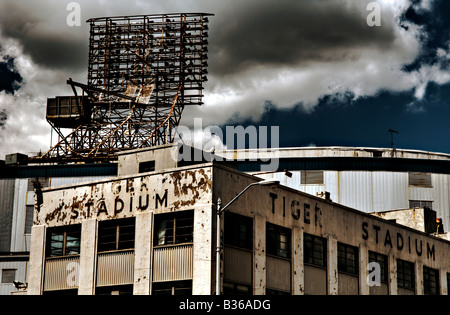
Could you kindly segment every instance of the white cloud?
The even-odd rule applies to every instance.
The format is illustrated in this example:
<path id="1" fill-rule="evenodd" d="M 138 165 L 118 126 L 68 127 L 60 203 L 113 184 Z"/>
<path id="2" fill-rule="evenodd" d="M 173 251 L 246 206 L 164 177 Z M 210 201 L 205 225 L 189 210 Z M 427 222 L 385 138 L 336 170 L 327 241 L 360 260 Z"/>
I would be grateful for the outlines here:
<path id="1" fill-rule="evenodd" d="M 355 98 L 377 95 L 382 89 L 396 92 L 413 91 L 419 101 L 424 98 L 429 81 L 444 84 L 450 82 L 450 76 L 444 61 L 448 61 L 450 55 L 448 47 L 437 50 L 436 55 L 443 61 L 435 65 L 424 65 L 414 72 L 403 72 L 403 66 L 412 62 L 420 55 L 424 29 L 409 23 L 407 31 L 399 25 L 399 19 L 411 3 L 407 0 L 378 0 L 382 8 L 382 27 L 371 28 L 365 24 L 367 15 L 366 4 L 370 1 L 338 0 L 324 0 L 320 2 L 298 1 L 294 7 L 282 2 L 246 0 L 233 2 L 213 0 L 209 1 L 125 1 L 111 0 L 93 1 L 81 0 L 82 20 L 98 16 L 165 13 L 174 12 L 212 12 L 217 16 L 210 18 L 210 68 L 209 81 L 205 86 L 205 103 L 204 107 L 186 108 L 181 124 L 189 126 L 195 117 L 202 117 L 204 126 L 222 124 L 238 113 L 240 117 L 258 119 L 264 111 L 264 102 L 269 101 L 282 109 L 301 104 L 306 111 L 312 111 L 324 95 L 351 95 Z M 13 56 L 16 68 L 24 80 L 16 96 L 0 93 L 0 111 L 4 108 L 8 117 L 4 129 L 0 129 L 0 156 L 16 151 L 27 152 L 49 149 L 50 127 L 45 120 L 46 98 L 73 94 L 65 82 L 70 77 L 79 82 L 86 82 L 87 65 L 72 67 L 55 67 L 52 61 L 32 50 L 36 43 L 28 44 L 33 35 L 52 38 L 50 43 L 62 43 L 59 49 L 63 52 L 67 46 L 87 53 L 89 26 L 84 23 L 79 27 L 71 28 L 66 25 L 67 5 L 70 1 L 52 0 L 31 1 L 19 0 L 5 0 L 0 4 L 24 13 L 15 15 L 28 17 L 31 22 L 19 21 L 4 35 L 8 25 L 0 25 L 0 42 L 3 49 L 0 54 Z M 241 53 L 261 53 L 260 56 L 242 56 L 248 59 L 226 61 L 224 53 L 236 52 L 235 57 L 241 56 L 234 38 L 225 36 L 236 26 L 238 32 L 254 31 L 250 22 L 258 23 L 258 17 L 272 14 L 282 19 L 295 10 L 312 14 L 318 25 L 293 25 L 290 39 L 298 37 L 301 45 L 295 46 L 293 42 L 283 43 L 280 37 L 273 39 L 274 46 L 262 51 L 252 50 Z M 415 5 L 417 10 L 431 10 L 434 0 L 426 0 Z M 72 60 L 71 50 L 67 49 L 67 65 L 80 63 L 80 56 Z M 288 21 L 301 23 L 301 18 L 294 15 Z M 287 51 L 291 46 L 298 47 L 299 51 Z M 317 31 L 317 38 L 309 34 Z M 275 25 L 276 20 L 266 22 Z M 309 30 L 295 29 L 300 26 Z M 20 32 L 22 26 L 27 32 Z M 279 60 L 271 62 L 270 58 Z"/>

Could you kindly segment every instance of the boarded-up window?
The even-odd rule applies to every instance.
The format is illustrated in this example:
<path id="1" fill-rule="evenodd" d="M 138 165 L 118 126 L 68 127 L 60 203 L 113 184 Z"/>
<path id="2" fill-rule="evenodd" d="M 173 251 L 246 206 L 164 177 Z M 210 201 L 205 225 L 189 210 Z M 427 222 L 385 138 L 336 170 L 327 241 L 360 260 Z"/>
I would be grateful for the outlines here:
<path id="1" fill-rule="evenodd" d="M 409 183 L 407 183 L 411 186 L 423 187 L 432 188 L 431 175 L 430 173 L 424 173 L 410 172 L 409 175 Z"/>
<path id="2" fill-rule="evenodd" d="M 9 283 L 13 283 L 13 282 L 15 279 L 16 270 L 14 269 L 4 269 L 2 270 L 1 279 L 1 283 L 5 283 L 3 284 Z"/>
<path id="3" fill-rule="evenodd" d="M 309 170 L 307 171 L 301 171 L 301 184 L 324 184 L 324 176 L 323 171 L 313 170 Z"/>

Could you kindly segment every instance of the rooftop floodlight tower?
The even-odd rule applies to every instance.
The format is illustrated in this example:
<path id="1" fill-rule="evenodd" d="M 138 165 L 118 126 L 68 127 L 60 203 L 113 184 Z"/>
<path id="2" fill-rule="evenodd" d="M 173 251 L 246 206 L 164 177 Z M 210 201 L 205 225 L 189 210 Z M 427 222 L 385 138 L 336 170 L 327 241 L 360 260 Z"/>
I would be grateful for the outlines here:
<path id="1" fill-rule="evenodd" d="M 74 92 L 74 96 L 52 98 L 47 101 L 47 120 L 58 136 L 57 144 L 41 156 L 42 159 L 93 160 L 112 160 L 121 151 L 172 143 L 185 106 L 202 105 L 203 91 L 203 84 L 207 79 L 208 16 L 212 14 L 200 13 L 182 13 L 178 14 L 148 15 L 95 18 L 87 21 L 90 25 L 88 79 L 87 84 L 75 82 L 70 78 L 67 82 Z"/>

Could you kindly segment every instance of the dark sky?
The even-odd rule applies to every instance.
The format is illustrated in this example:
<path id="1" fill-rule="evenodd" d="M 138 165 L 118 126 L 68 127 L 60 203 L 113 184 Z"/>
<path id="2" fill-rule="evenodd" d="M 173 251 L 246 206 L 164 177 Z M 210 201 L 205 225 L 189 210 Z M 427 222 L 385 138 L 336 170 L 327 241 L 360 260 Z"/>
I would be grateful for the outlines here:
<path id="1" fill-rule="evenodd" d="M 247 126 L 253 125 L 260 126 L 280 126 L 280 147 L 297 146 L 328 146 L 391 147 L 391 135 L 387 129 L 397 130 L 399 134 L 394 134 L 394 146 L 400 148 L 450 153 L 450 84 L 441 85 L 431 82 L 426 87 L 423 99 L 419 100 L 414 96 L 414 90 L 399 92 L 381 91 L 375 95 L 353 100 L 351 93 L 337 99 L 331 95 L 322 96 L 312 112 L 305 112 L 301 104 L 285 109 L 281 109 L 268 101 L 265 105 L 265 110 L 261 120 L 243 119 L 237 114 L 224 125 L 237 123 Z M 426 64 L 432 66 L 438 63 L 436 53 L 437 49 L 450 42 L 450 20 L 448 16 L 450 9 L 450 1 L 436 1 L 434 9 L 430 12 L 416 12 L 411 6 L 402 17 L 402 20 L 418 25 L 426 31 L 427 37 L 422 39 L 424 43 L 422 51 L 414 61 L 404 65 L 404 72 L 411 72 Z M 448 68 L 450 60 L 445 61 L 438 66 Z"/>
<path id="2" fill-rule="evenodd" d="M 180 12 L 205 12 L 215 14 L 210 18 L 209 41 L 209 80 L 205 86 L 204 106 L 185 109 L 181 124 L 192 128 L 194 118 L 203 118 L 203 129 L 207 126 L 280 126 L 280 146 L 342 146 L 391 147 L 389 129 L 399 130 L 395 140 L 395 147 L 450 153 L 450 103 L 450 1 L 446 0 L 228 0 L 157 0 L 147 1 L 129 0 L 79 0 L 82 26 L 70 27 L 66 22 L 68 0 L 0 0 L 0 160 L 6 154 L 17 152 L 28 154 L 50 148 L 50 127 L 45 119 L 46 98 L 73 94 L 65 82 L 69 77 L 80 82 L 86 82 L 89 35 L 89 26 L 85 21 L 92 17 Z M 381 9 L 381 27 L 369 27 L 366 19 L 368 15 L 367 4 L 378 2 Z"/>

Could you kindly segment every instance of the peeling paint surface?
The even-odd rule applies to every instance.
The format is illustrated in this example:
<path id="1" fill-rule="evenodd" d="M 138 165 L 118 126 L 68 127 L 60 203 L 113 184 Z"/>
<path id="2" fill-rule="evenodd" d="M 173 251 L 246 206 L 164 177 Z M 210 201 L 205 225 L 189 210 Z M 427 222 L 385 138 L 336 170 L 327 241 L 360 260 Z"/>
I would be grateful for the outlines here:
<path id="1" fill-rule="evenodd" d="M 43 191 L 43 202 L 38 211 L 36 206 L 34 225 L 56 226 L 80 223 L 84 219 L 96 218 L 100 220 L 131 217 L 141 212 L 166 212 L 192 209 L 195 204 L 210 204 L 212 199 L 212 171 L 211 167 L 183 170 L 167 173 L 158 173 L 136 177 L 118 178 L 97 183 L 92 183 L 59 189 L 49 189 Z"/>

